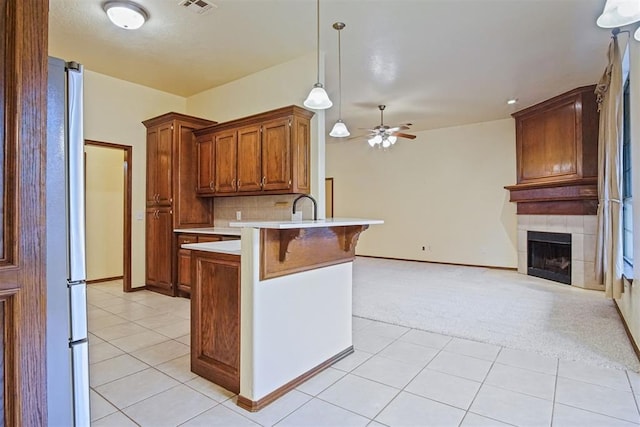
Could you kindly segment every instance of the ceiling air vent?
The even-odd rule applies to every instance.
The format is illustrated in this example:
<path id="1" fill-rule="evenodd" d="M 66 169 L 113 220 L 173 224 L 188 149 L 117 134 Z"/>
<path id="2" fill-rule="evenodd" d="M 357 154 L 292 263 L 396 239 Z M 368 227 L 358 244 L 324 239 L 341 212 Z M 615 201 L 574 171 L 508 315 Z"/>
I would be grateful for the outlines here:
<path id="1" fill-rule="evenodd" d="M 179 5 L 194 13 L 199 14 L 203 14 L 208 11 L 214 7 L 218 7 L 214 4 L 203 0 L 183 0 L 179 2 Z"/>

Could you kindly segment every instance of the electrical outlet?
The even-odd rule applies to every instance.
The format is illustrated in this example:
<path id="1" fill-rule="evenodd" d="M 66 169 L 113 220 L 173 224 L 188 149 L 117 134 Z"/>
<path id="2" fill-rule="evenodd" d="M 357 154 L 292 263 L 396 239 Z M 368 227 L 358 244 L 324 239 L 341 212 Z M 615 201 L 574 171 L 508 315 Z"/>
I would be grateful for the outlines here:
<path id="1" fill-rule="evenodd" d="M 136 211 L 136 216 L 135 214 L 136 220 L 141 221 L 144 219 L 144 212 L 140 211 Z"/>
<path id="2" fill-rule="evenodd" d="M 237 221 L 241 221 L 242 219 L 242 215 L 241 211 L 236 211 L 236 219 Z"/>

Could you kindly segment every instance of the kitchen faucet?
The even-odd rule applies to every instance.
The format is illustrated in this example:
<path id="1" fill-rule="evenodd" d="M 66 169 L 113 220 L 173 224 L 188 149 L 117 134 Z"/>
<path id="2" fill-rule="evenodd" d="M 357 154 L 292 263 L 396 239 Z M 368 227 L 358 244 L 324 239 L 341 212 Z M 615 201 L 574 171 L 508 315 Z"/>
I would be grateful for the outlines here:
<path id="1" fill-rule="evenodd" d="M 296 205 L 299 200 L 303 198 L 307 198 L 311 200 L 313 204 L 313 220 L 317 220 L 317 205 L 316 201 L 312 196 L 304 194 L 303 194 L 299 196 L 293 201 L 292 209 L 292 213 L 295 214 L 296 212 Z"/>

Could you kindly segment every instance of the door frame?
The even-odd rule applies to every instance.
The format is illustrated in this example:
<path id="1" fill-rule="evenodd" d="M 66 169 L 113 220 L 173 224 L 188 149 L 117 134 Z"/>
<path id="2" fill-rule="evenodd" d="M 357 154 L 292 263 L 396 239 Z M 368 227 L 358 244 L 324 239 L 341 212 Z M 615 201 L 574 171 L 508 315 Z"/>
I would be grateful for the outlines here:
<path id="1" fill-rule="evenodd" d="M 105 148 L 124 150 L 124 196 L 123 213 L 124 217 L 123 226 L 123 292 L 132 292 L 131 263 L 131 254 L 132 202 L 132 146 L 85 139 L 85 146 L 93 146 Z"/>

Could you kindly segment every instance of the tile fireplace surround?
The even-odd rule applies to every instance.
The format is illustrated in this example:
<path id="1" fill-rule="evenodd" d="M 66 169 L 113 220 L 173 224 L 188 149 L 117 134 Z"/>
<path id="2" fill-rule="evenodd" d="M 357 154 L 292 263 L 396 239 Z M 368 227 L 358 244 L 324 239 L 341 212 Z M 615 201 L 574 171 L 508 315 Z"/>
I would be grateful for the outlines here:
<path id="1" fill-rule="evenodd" d="M 571 233 L 571 285 L 593 290 L 604 290 L 604 286 L 596 283 L 594 269 L 596 241 L 597 215 L 518 215 L 518 273 L 527 274 L 527 231 L 534 231 L 564 233 Z"/>

